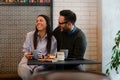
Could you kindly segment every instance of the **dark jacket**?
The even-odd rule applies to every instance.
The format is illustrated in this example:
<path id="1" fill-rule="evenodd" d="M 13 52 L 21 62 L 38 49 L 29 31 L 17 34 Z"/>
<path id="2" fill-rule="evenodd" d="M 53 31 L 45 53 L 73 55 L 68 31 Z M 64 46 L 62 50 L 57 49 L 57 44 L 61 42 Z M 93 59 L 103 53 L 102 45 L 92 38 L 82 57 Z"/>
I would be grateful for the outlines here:
<path id="1" fill-rule="evenodd" d="M 68 32 L 63 32 L 65 31 L 61 32 L 60 29 L 60 27 L 58 27 L 54 30 L 53 34 L 57 40 L 57 47 L 58 51 L 61 49 L 68 49 L 69 50 L 68 57 L 69 58 L 83 59 L 85 52 L 87 44 L 85 35 L 84 34 L 79 28 L 75 27 L 74 28 L 72 31 Z"/>

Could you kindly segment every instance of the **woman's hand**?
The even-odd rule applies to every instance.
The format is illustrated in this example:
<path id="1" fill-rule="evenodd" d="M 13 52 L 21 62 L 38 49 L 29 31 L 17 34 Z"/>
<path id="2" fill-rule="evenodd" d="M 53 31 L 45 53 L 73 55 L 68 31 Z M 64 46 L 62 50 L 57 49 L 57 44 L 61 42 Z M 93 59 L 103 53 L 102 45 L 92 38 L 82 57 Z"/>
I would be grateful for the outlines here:
<path id="1" fill-rule="evenodd" d="M 33 55 L 31 53 L 27 53 L 26 55 L 25 53 L 25 57 L 28 59 L 32 59 Z"/>

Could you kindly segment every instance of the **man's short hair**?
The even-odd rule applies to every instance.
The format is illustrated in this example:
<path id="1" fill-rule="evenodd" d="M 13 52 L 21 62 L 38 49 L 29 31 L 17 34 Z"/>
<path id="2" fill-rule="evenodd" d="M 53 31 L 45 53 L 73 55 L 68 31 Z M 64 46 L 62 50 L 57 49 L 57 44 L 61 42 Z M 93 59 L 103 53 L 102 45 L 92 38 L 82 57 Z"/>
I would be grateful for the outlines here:
<path id="1" fill-rule="evenodd" d="M 61 11 L 60 12 L 60 16 L 64 16 L 65 18 L 66 23 L 67 22 L 72 22 L 70 23 L 75 24 L 76 20 L 76 14 L 70 10 L 63 10 Z"/>

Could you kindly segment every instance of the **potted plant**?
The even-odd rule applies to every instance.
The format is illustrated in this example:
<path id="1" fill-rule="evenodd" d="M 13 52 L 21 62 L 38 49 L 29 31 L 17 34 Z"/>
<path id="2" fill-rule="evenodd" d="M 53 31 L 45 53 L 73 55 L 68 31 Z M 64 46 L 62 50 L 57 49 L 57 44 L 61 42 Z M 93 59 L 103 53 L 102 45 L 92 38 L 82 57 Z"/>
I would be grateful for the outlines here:
<path id="1" fill-rule="evenodd" d="M 108 64 L 111 66 L 108 68 L 107 67 L 106 73 L 109 75 L 110 74 L 110 70 L 116 69 L 115 70 L 118 75 L 119 71 L 118 73 L 118 68 L 120 64 L 120 30 L 119 30 L 116 35 L 115 40 L 115 44 L 112 49 L 113 55 L 112 53 L 111 60 Z"/>

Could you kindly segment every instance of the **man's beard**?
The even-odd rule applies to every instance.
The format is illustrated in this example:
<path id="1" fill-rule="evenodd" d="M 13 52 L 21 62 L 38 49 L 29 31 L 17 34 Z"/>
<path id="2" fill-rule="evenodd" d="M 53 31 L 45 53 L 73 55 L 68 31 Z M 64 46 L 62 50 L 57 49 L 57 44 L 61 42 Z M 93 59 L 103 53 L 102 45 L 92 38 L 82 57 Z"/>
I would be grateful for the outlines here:
<path id="1" fill-rule="evenodd" d="M 70 32 L 70 29 L 67 28 L 63 28 L 63 31 L 66 32 Z"/>

